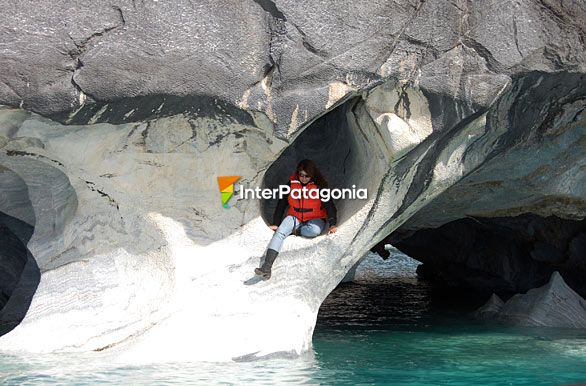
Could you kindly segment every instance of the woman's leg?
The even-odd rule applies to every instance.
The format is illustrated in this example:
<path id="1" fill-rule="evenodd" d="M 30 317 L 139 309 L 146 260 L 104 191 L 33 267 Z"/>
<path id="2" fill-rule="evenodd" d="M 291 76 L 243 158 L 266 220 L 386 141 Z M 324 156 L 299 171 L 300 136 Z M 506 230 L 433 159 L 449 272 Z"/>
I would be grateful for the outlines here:
<path id="1" fill-rule="evenodd" d="M 300 226 L 299 220 L 293 216 L 286 216 L 283 220 L 270 241 L 267 249 L 271 249 L 279 253 L 284 239 L 292 233 L 296 229 Z"/>
<path id="2" fill-rule="evenodd" d="M 269 243 L 264 261 L 261 267 L 255 269 L 255 273 L 262 276 L 265 280 L 270 278 L 272 266 L 281 248 L 284 239 L 294 231 L 300 225 L 298 220 L 293 216 L 287 216 L 281 223 Z"/>
<path id="3" fill-rule="evenodd" d="M 323 231 L 325 227 L 325 221 L 322 219 L 313 219 L 306 222 L 301 225 L 300 230 L 301 236 L 309 238 L 313 238 L 320 235 Z"/>

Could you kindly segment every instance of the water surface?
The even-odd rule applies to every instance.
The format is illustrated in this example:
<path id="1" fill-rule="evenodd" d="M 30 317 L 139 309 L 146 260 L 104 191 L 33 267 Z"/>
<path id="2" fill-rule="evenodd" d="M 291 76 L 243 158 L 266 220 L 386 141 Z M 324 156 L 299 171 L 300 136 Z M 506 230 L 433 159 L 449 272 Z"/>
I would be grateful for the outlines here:
<path id="1" fill-rule="evenodd" d="M 400 256 L 385 262 L 371 255 L 356 273 L 356 283 L 342 284 L 324 303 L 319 314 L 313 342 L 313 351 L 297 359 L 274 359 L 241 363 L 190 363 L 129 366 L 112 363 L 105 354 L 18 356 L 0 354 L 0 385 L 35 384 L 131 384 L 308 384 L 467 385 L 552 385 L 586 383 L 586 330 L 539 328 L 515 328 L 483 324 L 472 319 L 458 300 L 435 303 L 430 285 L 418 280 L 413 272 L 417 262 Z"/>

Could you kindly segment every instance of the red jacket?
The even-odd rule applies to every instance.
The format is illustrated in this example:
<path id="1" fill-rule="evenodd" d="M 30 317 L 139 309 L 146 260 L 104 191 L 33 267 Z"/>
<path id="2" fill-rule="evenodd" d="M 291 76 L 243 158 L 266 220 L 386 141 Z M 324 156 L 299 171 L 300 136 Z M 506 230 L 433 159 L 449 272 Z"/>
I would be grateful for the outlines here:
<path id="1" fill-rule="evenodd" d="M 291 191 L 288 196 L 288 201 L 289 207 L 287 215 L 295 216 L 298 220 L 302 222 L 318 218 L 327 219 L 327 214 L 318 195 L 319 188 L 312 180 L 304 186 L 298 179 L 297 175 L 293 175 L 289 178 L 291 187 Z M 309 192 L 314 190 L 318 191 L 311 194 Z M 316 197 L 318 198 L 311 198 L 308 196 Z"/>

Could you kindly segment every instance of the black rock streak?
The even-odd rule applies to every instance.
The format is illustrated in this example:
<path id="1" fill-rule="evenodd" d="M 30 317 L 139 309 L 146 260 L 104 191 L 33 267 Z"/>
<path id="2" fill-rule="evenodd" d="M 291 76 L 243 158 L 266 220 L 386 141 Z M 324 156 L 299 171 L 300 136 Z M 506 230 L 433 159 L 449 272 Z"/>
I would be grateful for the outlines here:
<path id="1" fill-rule="evenodd" d="M 231 103 L 209 95 L 192 95 L 186 96 L 160 95 L 142 96 L 120 99 L 106 103 L 100 102 L 86 104 L 70 118 L 70 112 L 66 111 L 50 115 L 49 118 L 64 124 L 81 125 L 88 124 L 100 110 L 104 109 L 103 113 L 93 123 L 105 123 L 118 124 L 140 122 L 182 114 L 192 117 L 203 117 L 212 118 L 223 124 L 234 123 L 239 123 L 251 126 L 255 123 L 249 114 Z"/>
<path id="2" fill-rule="evenodd" d="M 86 181 L 84 181 L 90 190 L 96 192 L 101 196 L 107 198 L 109 202 L 112 206 L 116 207 L 117 210 L 119 210 L 119 206 L 117 202 L 108 194 L 101 190 L 97 188 L 95 183 L 90 181 L 84 180 Z"/>
<path id="3" fill-rule="evenodd" d="M 274 2 L 270 0 L 252 0 L 256 3 L 264 10 L 269 13 L 272 17 L 285 21 L 287 21 L 287 20 L 284 14 L 279 10 Z"/>
<path id="4" fill-rule="evenodd" d="M 30 156 L 36 158 L 45 159 L 52 162 L 57 164 L 62 167 L 65 167 L 65 165 L 58 161 L 39 154 L 23 151 L 11 150 L 9 150 L 5 153 L 9 156 Z"/>
<path id="5" fill-rule="evenodd" d="M 489 70 L 495 73 L 508 73 L 507 69 L 499 62 L 495 59 L 490 51 L 483 44 L 470 37 L 466 36 L 462 38 L 462 44 L 469 48 L 473 49 L 478 55 L 484 59 Z"/>

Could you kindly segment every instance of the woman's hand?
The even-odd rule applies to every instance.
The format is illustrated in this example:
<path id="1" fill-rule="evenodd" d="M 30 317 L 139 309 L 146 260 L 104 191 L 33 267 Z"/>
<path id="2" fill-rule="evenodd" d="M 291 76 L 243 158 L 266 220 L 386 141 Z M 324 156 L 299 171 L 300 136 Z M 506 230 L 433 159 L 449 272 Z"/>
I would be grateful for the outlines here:
<path id="1" fill-rule="evenodd" d="M 335 226 L 330 226 L 329 231 L 328 229 L 328 234 L 332 234 L 337 232 L 337 226 L 333 225 Z"/>
<path id="2" fill-rule="evenodd" d="M 278 228 L 278 226 L 276 225 L 269 225 L 269 228 L 274 231 L 276 231 Z"/>

